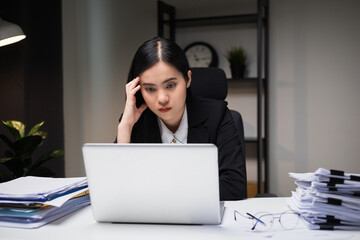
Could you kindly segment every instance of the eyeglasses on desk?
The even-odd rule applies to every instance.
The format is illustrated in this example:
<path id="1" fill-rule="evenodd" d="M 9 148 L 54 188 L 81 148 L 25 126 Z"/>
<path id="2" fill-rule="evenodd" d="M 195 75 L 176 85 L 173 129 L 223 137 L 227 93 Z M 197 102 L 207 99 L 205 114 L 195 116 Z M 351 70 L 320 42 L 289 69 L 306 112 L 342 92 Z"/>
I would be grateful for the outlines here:
<path id="1" fill-rule="evenodd" d="M 272 228 L 273 225 L 275 220 L 277 219 L 280 224 L 284 229 L 289 230 L 296 228 L 298 224 L 300 216 L 300 214 L 289 210 L 281 213 L 276 213 L 258 212 L 260 213 L 253 214 L 246 212 L 246 215 L 243 214 L 236 210 L 234 210 L 234 220 L 238 222 L 238 216 L 239 216 L 252 220 L 253 225 L 252 226 L 251 230 L 263 231 L 267 231 Z"/>

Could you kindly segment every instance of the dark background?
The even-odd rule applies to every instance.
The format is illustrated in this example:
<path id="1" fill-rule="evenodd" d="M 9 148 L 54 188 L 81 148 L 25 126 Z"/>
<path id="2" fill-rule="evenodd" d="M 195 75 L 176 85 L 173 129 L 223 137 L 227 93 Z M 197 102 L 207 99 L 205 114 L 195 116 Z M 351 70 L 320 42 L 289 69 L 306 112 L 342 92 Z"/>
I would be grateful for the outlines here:
<path id="1" fill-rule="evenodd" d="M 44 121 L 46 122 L 40 129 L 47 132 L 48 136 L 44 143 L 35 153 L 35 158 L 55 149 L 64 149 L 63 91 L 62 74 L 62 33 L 61 10 L 61 0 L 53 0 L 49 1 L 39 0 L 0 0 L 0 17 L 4 20 L 17 24 L 22 28 L 26 36 L 26 38 L 20 42 L 2 47 L 0 47 L 0 120 L 18 120 L 24 122 L 27 127 L 26 134 L 34 124 Z M 57 177 L 64 177 L 64 157 L 59 157 L 51 160 L 45 165 L 55 172 Z M 5 151 L 5 145 L 0 141 L 0 157 L 2 157 Z M 6 129 L 1 124 L 0 128 L 0 132 L 9 136 Z"/>

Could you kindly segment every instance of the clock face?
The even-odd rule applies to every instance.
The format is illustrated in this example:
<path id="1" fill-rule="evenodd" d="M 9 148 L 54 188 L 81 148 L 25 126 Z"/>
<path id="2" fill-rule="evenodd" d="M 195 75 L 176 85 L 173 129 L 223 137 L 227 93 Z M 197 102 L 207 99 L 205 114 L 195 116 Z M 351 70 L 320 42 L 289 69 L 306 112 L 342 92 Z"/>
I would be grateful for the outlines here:
<path id="1" fill-rule="evenodd" d="M 199 42 L 195 42 L 197 43 L 190 44 L 185 50 L 185 54 L 188 60 L 190 67 L 216 67 L 217 65 L 217 56 L 215 50 L 209 45 L 205 43 Z"/>

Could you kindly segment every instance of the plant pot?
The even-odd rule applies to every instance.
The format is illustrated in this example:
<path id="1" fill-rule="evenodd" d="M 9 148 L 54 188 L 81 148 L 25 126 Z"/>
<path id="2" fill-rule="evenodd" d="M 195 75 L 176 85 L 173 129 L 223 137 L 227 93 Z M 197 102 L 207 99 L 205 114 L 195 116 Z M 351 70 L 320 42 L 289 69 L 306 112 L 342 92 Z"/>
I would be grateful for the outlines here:
<path id="1" fill-rule="evenodd" d="M 243 64 L 239 64 L 241 65 L 232 65 L 230 66 L 231 70 L 232 77 L 233 79 L 237 79 L 244 78 L 245 74 L 245 72 L 246 66 Z"/>

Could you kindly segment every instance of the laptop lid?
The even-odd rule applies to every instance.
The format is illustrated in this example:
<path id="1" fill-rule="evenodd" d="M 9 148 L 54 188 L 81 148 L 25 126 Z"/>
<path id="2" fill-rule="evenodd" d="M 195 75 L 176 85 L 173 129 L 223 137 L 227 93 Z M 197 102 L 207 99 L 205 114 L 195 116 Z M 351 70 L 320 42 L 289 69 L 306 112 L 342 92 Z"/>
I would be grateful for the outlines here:
<path id="1" fill-rule="evenodd" d="M 95 220 L 101 222 L 169 223 L 174 224 L 220 224 L 223 208 L 220 204 L 219 197 L 218 156 L 217 147 L 212 144 L 85 144 L 82 148 L 93 213 Z"/>

